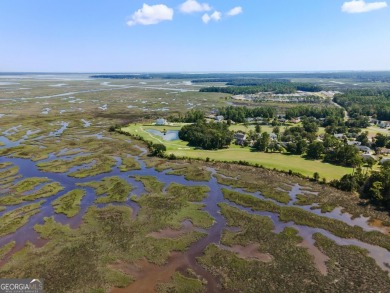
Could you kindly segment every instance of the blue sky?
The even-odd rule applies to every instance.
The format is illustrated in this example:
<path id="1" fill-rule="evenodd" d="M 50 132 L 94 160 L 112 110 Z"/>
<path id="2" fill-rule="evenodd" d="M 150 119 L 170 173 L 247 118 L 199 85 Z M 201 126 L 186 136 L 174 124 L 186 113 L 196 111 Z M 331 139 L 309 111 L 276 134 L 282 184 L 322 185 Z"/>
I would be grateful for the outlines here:
<path id="1" fill-rule="evenodd" d="M 161 71 L 165 72 L 220 71 L 308 71 L 331 70 L 390 70 L 390 9 L 388 0 L 214 0 L 207 1 L 181 0 L 27 0 L 0 0 L 0 71 L 97 72 L 140 72 Z"/>

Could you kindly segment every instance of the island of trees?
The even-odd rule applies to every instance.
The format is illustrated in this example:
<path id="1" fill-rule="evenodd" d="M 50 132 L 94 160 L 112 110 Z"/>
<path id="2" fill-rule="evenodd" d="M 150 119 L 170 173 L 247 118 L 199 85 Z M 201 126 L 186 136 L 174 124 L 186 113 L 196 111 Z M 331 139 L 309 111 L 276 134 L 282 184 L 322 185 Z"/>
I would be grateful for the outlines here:
<path id="1" fill-rule="evenodd" d="M 200 147 L 207 150 L 218 149 L 224 148 L 229 146 L 233 139 L 233 132 L 229 130 L 229 126 L 225 123 L 213 123 L 215 122 L 208 123 L 200 120 L 193 124 L 184 126 L 179 132 L 179 137 L 181 140 L 188 141 L 191 146 Z"/>

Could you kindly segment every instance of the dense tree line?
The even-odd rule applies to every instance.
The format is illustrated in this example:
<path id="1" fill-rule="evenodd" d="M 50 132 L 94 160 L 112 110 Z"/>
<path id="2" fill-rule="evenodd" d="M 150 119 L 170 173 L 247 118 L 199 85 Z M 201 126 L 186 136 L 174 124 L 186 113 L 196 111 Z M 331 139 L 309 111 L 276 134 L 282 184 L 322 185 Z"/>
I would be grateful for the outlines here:
<path id="1" fill-rule="evenodd" d="M 275 84 L 270 84 L 258 86 L 238 86 L 216 87 L 215 86 L 209 87 L 205 87 L 198 90 L 201 92 L 212 92 L 225 93 L 233 95 L 248 94 L 256 94 L 262 92 L 273 92 L 279 94 L 291 94 L 296 92 L 296 88 L 279 83 L 273 83 Z"/>
<path id="2" fill-rule="evenodd" d="M 201 148 L 209 150 L 212 149 L 220 149 L 230 145 L 230 144 L 233 139 L 233 132 L 229 130 L 229 126 L 224 123 L 213 123 L 215 122 L 207 123 L 199 121 L 194 124 L 184 126 L 179 132 L 179 137 L 181 140 L 188 141 L 191 146 L 201 147 Z"/>
<path id="3" fill-rule="evenodd" d="M 287 79 L 298 78 L 343 79 L 349 79 L 361 82 L 390 82 L 390 72 L 330 72 L 326 73 L 212 73 L 202 74 L 180 73 L 150 73 L 118 74 L 100 74 L 89 76 L 92 78 L 123 79 L 181 79 L 192 80 L 196 83 L 200 79 L 202 83 L 209 82 L 228 82 L 233 79 Z M 23 74 L 22 72 L 17 74 Z"/>
<path id="4" fill-rule="evenodd" d="M 323 89 L 319 86 L 314 84 L 308 83 L 294 83 L 287 80 L 271 80 L 268 79 L 264 80 L 236 80 L 226 83 L 230 86 L 222 87 L 214 87 L 216 86 L 200 88 L 200 92 L 215 92 L 226 93 L 234 95 L 243 94 L 256 94 L 260 92 L 272 92 L 276 94 L 290 94 L 294 93 L 298 90 L 302 91 L 317 92 L 321 91 Z"/>
<path id="5" fill-rule="evenodd" d="M 334 180 L 330 183 L 335 187 L 342 190 L 360 192 L 362 197 L 370 199 L 374 204 L 385 207 L 386 209 L 390 211 L 390 162 L 385 162 L 381 167 L 380 171 L 373 171 L 370 173 L 365 172 L 359 167 L 354 174 L 349 174 L 345 175 L 339 180 Z"/>
<path id="6" fill-rule="evenodd" d="M 351 117 L 366 116 L 375 116 L 379 120 L 390 120 L 390 90 L 372 89 L 363 89 L 361 90 L 346 90 L 343 94 L 339 94 L 335 96 L 334 101 L 345 108 L 348 112 Z"/>
<path id="7" fill-rule="evenodd" d="M 205 119 L 205 116 L 204 111 L 200 110 L 193 109 L 187 112 L 183 115 L 180 113 L 176 116 L 171 115 L 168 118 L 169 121 L 175 122 L 194 123 Z"/>
<path id="8" fill-rule="evenodd" d="M 244 107 L 227 106 L 229 107 L 225 107 L 218 109 L 218 114 L 224 116 L 224 119 L 229 120 L 231 120 L 238 123 L 244 123 L 246 118 L 254 118 L 256 117 L 271 118 L 275 117 L 276 113 L 275 109 L 274 109 L 270 107 L 258 107 L 250 108 L 243 106 Z"/>
<path id="9" fill-rule="evenodd" d="M 299 106 L 295 106 L 297 107 L 293 107 L 286 110 L 286 118 L 288 119 L 305 116 L 310 117 L 314 117 L 318 119 L 321 118 L 334 117 L 338 118 L 342 118 L 344 117 L 344 113 L 343 109 L 335 107 L 319 107 Z"/>

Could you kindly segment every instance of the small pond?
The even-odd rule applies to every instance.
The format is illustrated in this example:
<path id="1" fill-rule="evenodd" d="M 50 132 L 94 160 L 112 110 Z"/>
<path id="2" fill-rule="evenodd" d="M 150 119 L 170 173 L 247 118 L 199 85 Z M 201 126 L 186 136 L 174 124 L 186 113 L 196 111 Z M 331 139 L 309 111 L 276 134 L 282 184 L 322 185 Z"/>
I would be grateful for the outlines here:
<path id="1" fill-rule="evenodd" d="M 154 135 L 156 135 L 162 137 L 164 140 L 169 141 L 179 140 L 179 134 L 178 136 L 179 131 L 177 130 L 169 130 L 164 133 L 164 132 L 158 130 L 152 129 L 147 129 L 146 131 Z"/>

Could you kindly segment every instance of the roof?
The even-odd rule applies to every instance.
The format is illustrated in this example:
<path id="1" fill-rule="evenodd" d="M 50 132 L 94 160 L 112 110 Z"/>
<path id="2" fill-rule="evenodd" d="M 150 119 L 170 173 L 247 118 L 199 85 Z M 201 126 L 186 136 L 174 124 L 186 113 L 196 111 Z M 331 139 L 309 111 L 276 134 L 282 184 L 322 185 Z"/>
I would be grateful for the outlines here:
<path id="1" fill-rule="evenodd" d="M 383 164 L 385 162 L 390 161 L 390 158 L 384 158 L 380 160 L 380 163 Z"/>
<path id="2" fill-rule="evenodd" d="M 372 150 L 368 147 L 366 146 L 356 145 L 354 146 L 360 150 L 369 151 L 370 151 Z"/>
<path id="3" fill-rule="evenodd" d="M 234 134 L 234 137 L 237 139 L 245 139 L 246 138 L 246 134 L 237 132 L 237 133 Z"/>

